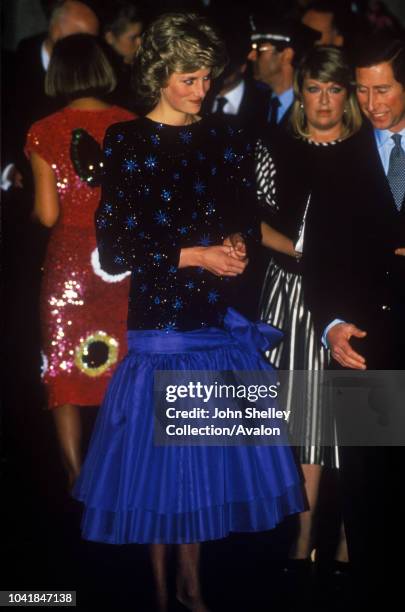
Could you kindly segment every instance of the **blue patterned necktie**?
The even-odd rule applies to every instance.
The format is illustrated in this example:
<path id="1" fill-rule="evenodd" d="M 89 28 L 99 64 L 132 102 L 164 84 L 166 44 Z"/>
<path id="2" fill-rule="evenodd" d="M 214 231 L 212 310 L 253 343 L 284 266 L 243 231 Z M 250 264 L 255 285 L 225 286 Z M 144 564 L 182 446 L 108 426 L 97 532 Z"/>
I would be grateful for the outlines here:
<path id="1" fill-rule="evenodd" d="M 394 146 L 390 153 L 388 173 L 387 177 L 398 211 L 401 210 L 405 194 L 405 152 L 401 146 L 401 142 L 402 136 L 399 134 L 395 134 L 391 137 L 394 142 Z"/>

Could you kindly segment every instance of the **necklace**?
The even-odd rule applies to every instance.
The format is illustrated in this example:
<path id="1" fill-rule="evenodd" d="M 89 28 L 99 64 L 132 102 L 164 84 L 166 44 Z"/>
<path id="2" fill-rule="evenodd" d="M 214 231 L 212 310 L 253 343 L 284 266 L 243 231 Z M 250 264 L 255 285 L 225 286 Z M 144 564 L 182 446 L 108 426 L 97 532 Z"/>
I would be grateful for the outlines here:
<path id="1" fill-rule="evenodd" d="M 323 142 L 319 142 L 314 140 L 308 137 L 307 142 L 310 144 L 317 146 L 332 146 L 342 141 L 342 139 L 336 139 L 331 141 Z"/>

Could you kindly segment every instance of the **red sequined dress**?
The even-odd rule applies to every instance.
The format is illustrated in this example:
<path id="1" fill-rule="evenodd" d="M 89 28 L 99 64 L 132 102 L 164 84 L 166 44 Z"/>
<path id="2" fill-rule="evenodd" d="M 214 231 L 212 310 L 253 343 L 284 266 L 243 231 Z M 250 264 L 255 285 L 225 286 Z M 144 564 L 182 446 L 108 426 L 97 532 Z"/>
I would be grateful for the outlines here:
<path id="1" fill-rule="evenodd" d="M 103 110 L 83 110 L 66 108 L 35 123 L 30 129 L 27 137 L 26 154 L 36 153 L 50 165 L 56 177 L 60 211 L 58 220 L 52 231 L 44 265 L 41 297 L 42 357 L 43 361 L 42 376 L 48 390 L 48 403 L 50 408 L 65 404 L 71 404 L 83 406 L 100 404 L 116 363 L 126 354 L 126 324 L 129 282 L 127 274 L 113 275 L 106 274 L 100 267 L 94 229 L 94 214 L 100 199 L 100 188 L 89 186 L 76 172 L 71 159 L 72 132 L 80 128 L 84 130 L 101 145 L 107 128 L 112 124 L 133 119 L 133 114 L 114 106 Z"/>

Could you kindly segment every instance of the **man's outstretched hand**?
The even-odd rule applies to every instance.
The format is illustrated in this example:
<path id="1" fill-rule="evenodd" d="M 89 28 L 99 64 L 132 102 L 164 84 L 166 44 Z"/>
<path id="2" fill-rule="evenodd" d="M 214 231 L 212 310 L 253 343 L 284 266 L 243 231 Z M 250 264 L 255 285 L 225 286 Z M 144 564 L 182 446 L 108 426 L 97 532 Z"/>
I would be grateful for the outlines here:
<path id="1" fill-rule="evenodd" d="M 367 334 L 367 332 L 361 330 L 351 323 L 338 323 L 330 328 L 326 337 L 328 345 L 330 348 L 332 357 L 342 366 L 348 368 L 364 370 L 366 369 L 366 363 L 364 357 L 352 349 L 349 341 L 351 337 L 364 338 Z"/>

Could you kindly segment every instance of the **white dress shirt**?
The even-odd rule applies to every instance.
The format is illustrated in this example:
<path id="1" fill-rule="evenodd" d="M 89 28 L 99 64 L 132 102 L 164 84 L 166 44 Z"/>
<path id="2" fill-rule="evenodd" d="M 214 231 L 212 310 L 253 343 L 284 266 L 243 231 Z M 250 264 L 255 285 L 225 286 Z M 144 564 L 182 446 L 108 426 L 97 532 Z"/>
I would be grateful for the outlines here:
<path id="1" fill-rule="evenodd" d="M 4 169 L 1 174 L 0 184 L 1 190 L 6 191 L 12 186 L 11 177 L 13 172 L 15 168 L 14 163 L 9 163 Z M 50 60 L 50 56 L 47 50 L 45 44 L 45 40 L 41 46 L 41 62 L 45 72 L 48 70 Z"/>
<path id="2" fill-rule="evenodd" d="M 389 160 L 391 152 L 395 145 L 392 139 L 394 132 L 388 130 L 384 130 L 374 129 L 374 133 L 378 150 L 384 170 L 384 171 L 387 176 L 389 165 Z M 400 131 L 395 133 L 402 135 L 401 143 L 401 147 L 405 152 L 405 127 Z"/>
<path id="3" fill-rule="evenodd" d="M 294 98 L 294 92 L 292 87 L 279 95 L 273 94 L 272 97 L 277 97 L 280 103 L 280 105 L 277 110 L 277 125 L 281 121 L 288 110 L 291 106 L 293 102 Z"/>
<path id="4" fill-rule="evenodd" d="M 47 50 L 45 44 L 45 40 L 42 44 L 41 49 L 41 62 L 45 72 L 48 70 L 50 60 L 50 56 Z"/>
<path id="5" fill-rule="evenodd" d="M 240 106 L 245 90 L 245 83 L 243 78 L 235 87 L 222 96 L 217 96 L 213 103 L 212 112 L 215 113 L 217 109 L 218 103 L 217 101 L 218 97 L 224 98 L 226 99 L 226 103 L 223 108 L 224 114 L 237 115 L 239 111 Z"/>

